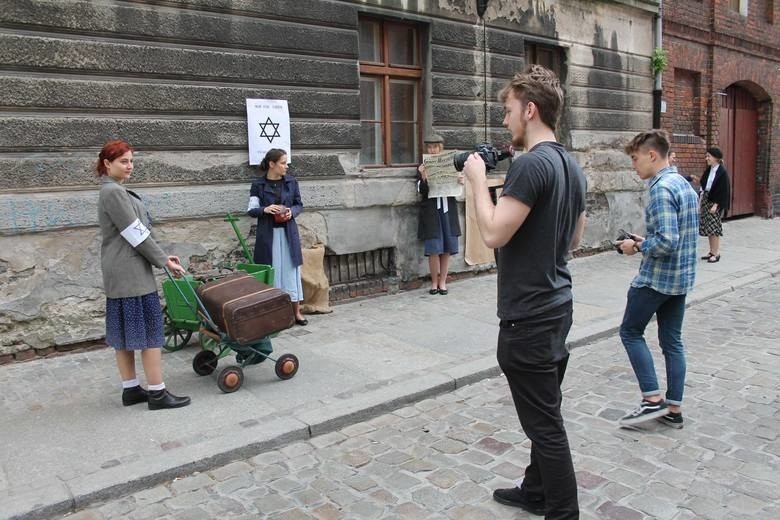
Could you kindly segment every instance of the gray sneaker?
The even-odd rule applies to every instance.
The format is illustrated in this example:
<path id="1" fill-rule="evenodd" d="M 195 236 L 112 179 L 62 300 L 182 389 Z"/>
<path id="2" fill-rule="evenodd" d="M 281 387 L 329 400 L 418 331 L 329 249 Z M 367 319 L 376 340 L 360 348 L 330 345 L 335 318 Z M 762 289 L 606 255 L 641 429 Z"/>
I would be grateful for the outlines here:
<path id="1" fill-rule="evenodd" d="M 663 416 L 670 413 L 664 400 L 655 403 L 644 399 L 637 408 L 633 410 L 623 417 L 618 421 L 619 425 L 624 426 L 633 425 Z"/>
<path id="2" fill-rule="evenodd" d="M 684 424 L 682 414 L 681 412 L 676 413 L 670 412 L 668 414 L 660 417 L 655 418 L 657 421 L 670 427 L 678 429 L 682 429 Z"/>

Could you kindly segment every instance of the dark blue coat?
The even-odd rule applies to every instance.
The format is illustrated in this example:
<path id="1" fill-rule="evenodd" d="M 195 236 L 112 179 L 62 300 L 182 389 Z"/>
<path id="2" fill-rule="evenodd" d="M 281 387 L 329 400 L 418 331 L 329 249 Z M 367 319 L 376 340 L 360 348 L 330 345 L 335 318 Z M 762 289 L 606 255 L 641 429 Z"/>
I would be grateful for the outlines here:
<path id="1" fill-rule="evenodd" d="M 259 201 L 259 208 L 250 207 L 248 211 L 249 215 L 258 219 L 254 252 L 254 263 L 272 265 L 272 253 L 273 219 L 272 215 L 264 213 L 265 207 L 276 203 L 274 192 L 267 182 L 266 176 L 253 181 L 250 192 L 250 197 L 257 197 Z M 297 180 L 289 175 L 284 175 L 281 196 L 281 204 L 291 209 L 293 218 L 283 224 L 293 263 L 297 266 L 303 265 L 302 254 L 298 228 L 295 219 L 302 211 L 302 204 Z"/>

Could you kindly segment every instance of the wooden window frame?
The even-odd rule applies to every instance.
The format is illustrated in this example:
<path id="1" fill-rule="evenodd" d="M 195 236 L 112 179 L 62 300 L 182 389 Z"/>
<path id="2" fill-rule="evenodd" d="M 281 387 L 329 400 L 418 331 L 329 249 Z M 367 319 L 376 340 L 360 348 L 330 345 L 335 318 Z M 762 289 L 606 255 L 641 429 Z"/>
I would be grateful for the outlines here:
<path id="1" fill-rule="evenodd" d="M 361 167 L 374 168 L 417 165 L 413 162 L 396 164 L 392 164 L 391 131 L 391 124 L 392 120 L 390 95 L 390 83 L 392 79 L 412 79 L 417 80 L 417 134 L 415 138 L 419 148 L 421 140 L 422 123 L 421 119 L 422 107 L 422 81 L 423 75 L 421 45 L 421 32 L 419 24 L 403 22 L 389 19 L 367 17 L 361 17 L 360 22 L 374 22 L 380 24 L 381 52 L 381 62 L 369 62 L 359 61 L 359 72 L 361 80 L 367 76 L 381 79 L 382 112 L 381 116 L 382 142 L 382 162 L 378 164 L 361 164 Z M 399 26 L 412 27 L 416 33 L 416 56 L 417 66 L 404 66 L 398 65 L 390 66 L 390 47 L 387 26 Z"/>
<path id="2" fill-rule="evenodd" d="M 564 58 L 562 48 L 552 45 L 530 41 L 526 41 L 524 46 L 525 60 L 526 65 L 533 64 L 540 64 L 538 60 L 538 51 L 541 50 L 549 52 L 554 56 L 555 60 L 554 66 L 552 70 L 556 73 L 560 81 L 562 87 L 564 83 L 562 75 L 563 75 Z"/>

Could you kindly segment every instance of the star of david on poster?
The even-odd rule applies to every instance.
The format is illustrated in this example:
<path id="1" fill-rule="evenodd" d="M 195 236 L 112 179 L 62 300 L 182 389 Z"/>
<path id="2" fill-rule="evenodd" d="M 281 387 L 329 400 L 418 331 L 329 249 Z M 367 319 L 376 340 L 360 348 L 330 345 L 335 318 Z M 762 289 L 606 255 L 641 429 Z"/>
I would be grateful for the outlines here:
<path id="1" fill-rule="evenodd" d="M 266 153 L 272 148 L 278 148 L 286 150 L 289 162 L 291 159 L 291 142 L 289 112 L 287 100 L 254 99 L 246 98 L 248 138 L 249 164 L 254 165 L 260 164 Z"/>
<path id="2" fill-rule="evenodd" d="M 265 123 L 260 124 L 261 131 L 260 136 L 268 139 L 269 143 L 272 143 L 275 137 L 281 137 L 278 131 L 279 124 L 272 121 L 270 117 L 268 117 Z M 269 125 L 272 129 L 273 134 L 269 135 L 268 130 Z"/>

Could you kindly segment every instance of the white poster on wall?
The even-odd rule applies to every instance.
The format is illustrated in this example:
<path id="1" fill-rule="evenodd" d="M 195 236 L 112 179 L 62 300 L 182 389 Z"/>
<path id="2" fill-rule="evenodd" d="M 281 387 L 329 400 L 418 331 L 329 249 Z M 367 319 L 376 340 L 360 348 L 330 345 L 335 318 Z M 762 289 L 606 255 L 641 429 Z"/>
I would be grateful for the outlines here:
<path id="1" fill-rule="evenodd" d="M 289 112 L 287 100 L 254 99 L 246 98 L 247 114 L 249 165 L 259 165 L 269 149 L 276 148 L 284 149 L 287 153 L 289 163 L 291 161 L 291 138 Z"/>

